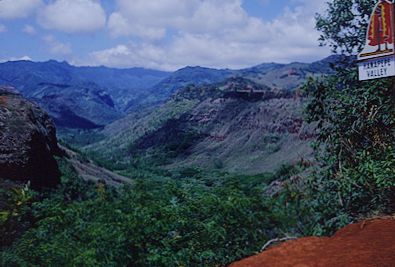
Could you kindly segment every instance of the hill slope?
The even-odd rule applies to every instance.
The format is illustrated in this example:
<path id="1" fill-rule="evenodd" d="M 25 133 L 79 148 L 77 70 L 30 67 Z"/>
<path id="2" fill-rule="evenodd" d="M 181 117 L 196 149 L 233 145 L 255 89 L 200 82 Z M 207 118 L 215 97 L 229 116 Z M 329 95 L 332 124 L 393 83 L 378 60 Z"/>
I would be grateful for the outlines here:
<path id="1" fill-rule="evenodd" d="M 320 266 L 324 267 L 345 266 L 349 267 L 392 266 L 395 261 L 395 221 L 392 217 L 385 219 L 379 219 L 350 225 L 338 231 L 334 236 L 329 238 L 309 237 L 287 242 L 279 246 L 270 249 L 260 254 L 233 264 L 229 267 L 265 267 Z"/>
<path id="2" fill-rule="evenodd" d="M 132 111 L 140 105 L 143 104 L 146 106 L 148 106 L 162 102 L 167 100 L 169 97 L 180 89 L 188 85 L 196 85 L 211 84 L 220 82 L 233 75 L 239 71 L 225 70 L 221 70 L 199 67 L 186 67 L 181 69 L 174 72 L 151 88 L 143 95 L 141 99 L 136 99 L 129 102 L 126 108 Z"/>
<path id="3" fill-rule="evenodd" d="M 231 78 L 215 85 L 188 86 L 177 93 L 168 101 L 156 109 L 146 109 L 142 112 L 135 112 L 120 120 L 107 126 L 101 133 L 107 138 L 84 149 L 89 152 L 96 154 L 104 161 L 109 161 L 127 164 L 131 159 L 160 165 L 167 168 L 184 167 L 196 167 L 212 169 L 222 169 L 233 172 L 256 173 L 277 169 L 279 165 L 291 162 L 301 157 L 309 157 L 310 152 L 309 143 L 312 134 L 308 126 L 303 122 L 301 114 L 303 99 L 299 99 L 292 93 L 281 90 L 276 90 L 255 83 L 249 80 L 240 78 Z"/>
<path id="4" fill-rule="evenodd" d="M 302 63 L 296 62 L 288 64 L 284 64 L 268 63 L 238 71 L 239 76 L 250 79 L 255 82 L 273 88 L 287 90 L 292 90 L 296 89 L 304 83 L 309 76 L 317 76 L 331 74 L 333 73 L 331 66 L 339 60 L 339 56 L 331 56 L 321 60 L 311 63 Z"/>

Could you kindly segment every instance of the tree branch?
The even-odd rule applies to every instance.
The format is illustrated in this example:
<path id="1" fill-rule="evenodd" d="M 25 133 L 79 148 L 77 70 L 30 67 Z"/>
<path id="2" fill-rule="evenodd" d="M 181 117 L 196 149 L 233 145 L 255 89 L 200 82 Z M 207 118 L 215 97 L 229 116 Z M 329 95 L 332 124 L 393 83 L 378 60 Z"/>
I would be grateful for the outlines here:
<path id="1" fill-rule="evenodd" d="M 261 248 L 260 252 L 263 252 L 265 250 L 274 243 L 281 242 L 289 241 L 290 240 L 294 240 L 298 238 L 296 237 L 286 237 L 282 238 L 278 238 L 270 240 Z"/>

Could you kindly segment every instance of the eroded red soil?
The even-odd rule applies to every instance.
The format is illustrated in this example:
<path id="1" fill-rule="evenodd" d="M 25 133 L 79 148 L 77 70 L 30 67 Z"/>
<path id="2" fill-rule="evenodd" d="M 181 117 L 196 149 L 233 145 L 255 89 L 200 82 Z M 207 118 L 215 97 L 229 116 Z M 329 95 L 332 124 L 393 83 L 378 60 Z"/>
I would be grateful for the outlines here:
<path id="1" fill-rule="evenodd" d="M 395 267 L 395 219 L 391 218 L 383 218 L 374 220 L 366 221 L 356 224 L 350 225 L 340 230 L 332 237 L 308 237 L 284 243 L 276 247 L 270 248 L 262 253 L 233 264 L 229 267 L 317 267 Z"/>

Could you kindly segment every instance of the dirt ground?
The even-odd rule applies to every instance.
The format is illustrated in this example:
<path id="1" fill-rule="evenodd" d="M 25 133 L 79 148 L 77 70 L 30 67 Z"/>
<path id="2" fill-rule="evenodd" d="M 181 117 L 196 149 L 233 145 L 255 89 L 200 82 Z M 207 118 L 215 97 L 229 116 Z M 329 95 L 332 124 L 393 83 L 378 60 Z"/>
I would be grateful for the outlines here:
<path id="1" fill-rule="evenodd" d="M 321 238 L 317 237 L 308 237 L 286 242 L 278 246 L 270 248 L 262 253 L 233 264 L 229 267 L 317 267 L 395 267 L 395 218 L 388 217 L 379 219 L 364 221 L 356 224 L 350 225 L 338 231 L 334 236 Z"/>

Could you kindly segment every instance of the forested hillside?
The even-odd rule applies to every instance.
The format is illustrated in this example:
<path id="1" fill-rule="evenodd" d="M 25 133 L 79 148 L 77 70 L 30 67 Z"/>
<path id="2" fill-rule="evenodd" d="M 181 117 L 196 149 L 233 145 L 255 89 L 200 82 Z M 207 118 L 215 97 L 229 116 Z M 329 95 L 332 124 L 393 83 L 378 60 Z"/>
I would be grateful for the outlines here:
<path id="1" fill-rule="evenodd" d="M 147 165 L 170 169 L 182 167 L 191 167 L 212 170 L 216 169 L 235 173 L 256 174 L 267 171 L 272 171 L 284 164 L 291 164 L 303 158 L 307 160 L 313 155 L 309 145 L 314 137 L 313 127 L 303 121 L 302 110 L 306 101 L 295 92 L 273 89 L 244 78 L 230 78 L 225 81 L 211 85 L 188 86 L 180 90 L 168 101 L 156 109 L 146 109 L 142 111 L 134 112 L 122 119 L 105 127 L 101 132 L 102 140 L 89 145 L 82 148 L 84 152 L 104 164 L 109 163 L 108 167 L 119 169 L 126 168 L 131 163 L 138 164 L 143 162 Z"/>

